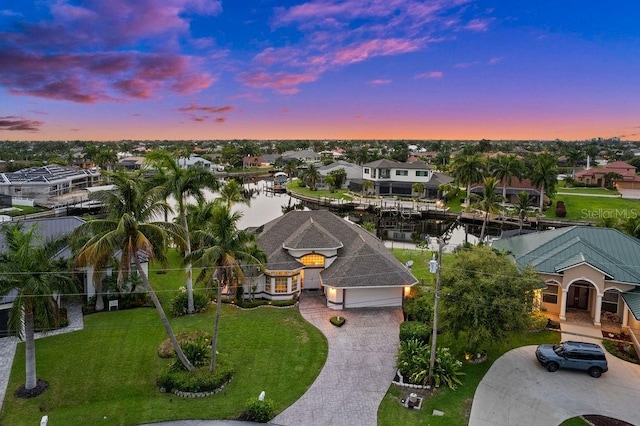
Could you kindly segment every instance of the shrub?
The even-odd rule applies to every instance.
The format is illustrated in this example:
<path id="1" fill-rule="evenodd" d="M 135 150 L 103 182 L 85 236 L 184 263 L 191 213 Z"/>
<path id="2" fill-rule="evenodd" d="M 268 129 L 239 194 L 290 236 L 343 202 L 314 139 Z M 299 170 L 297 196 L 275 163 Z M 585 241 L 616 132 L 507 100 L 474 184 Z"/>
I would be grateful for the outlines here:
<path id="1" fill-rule="evenodd" d="M 403 342 L 414 339 L 424 344 L 428 344 L 430 340 L 430 337 L 432 330 L 423 323 L 416 321 L 406 321 L 400 324 L 400 332 L 399 336 L 401 342 Z"/>
<path id="2" fill-rule="evenodd" d="M 207 345 L 211 345 L 211 335 L 203 331 L 196 331 L 194 332 L 183 332 L 176 335 L 176 338 L 181 347 L 186 343 L 195 341 L 202 340 L 206 341 Z M 175 355 L 175 353 L 170 339 L 167 339 L 161 343 L 158 349 L 158 356 L 162 358 L 170 358 Z"/>
<path id="3" fill-rule="evenodd" d="M 330 318 L 330 322 L 335 326 L 339 327 L 343 326 L 346 321 L 344 317 L 340 316 L 335 316 Z"/>
<path id="4" fill-rule="evenodd" d="M 534 311 L 530 316 L 530 322 L 529 329 L 533 331 L 539 331 L 544 329 L 547 325 L 549 320 L 547 316 L 541 311 Z"/>
<path id="5" fill-rule="evenodd" d="M 262 401 L 257 398 L 250 398 L 246 403 L 246 407 L 244 415 L 242 416 L 243 420 L 251 421 L 258 423 L 267 423 L 273 416 L 273 401 L 266 399 Z"/>
<path id="6" fill-rule="evenodd" d="M 188 296 L 186 292 L 181 292 L 173 299 L 171 307 L 171 312 L 173 316 L 179 316 L 184 315 L 188 313 Z M 205 312 L 209 305 L 209 300 L 204 293 L 200 292 L 193 292 L 194 306 L 196 312 Z"/>
<path id="7" fill-rule="evenodd" d="M 555 213 L 557 217 L 566 217 L 567 213 L 565 205 L 563 201 L 558 201 L 557 200 Z"/>
<path id="8" fill-rule="evenodd" d="M 427 385 L 429 380 L 430 350 L 430 346 L 422 343 L 414 338 L 410 340 L 401 342 L 397 360 L 397 366 L 403 376 L 407 378 L 411 384 Z M 446 384 L 451 390 L 462 384 L 460 377 L 465 374 L 461 371 L 462 366 L 462 362 L 456 359 L 450 352 L 448 348 L 436 348 L 436 356 L 432 380 L 432 384 L 436 387 Z"/>
<path id="9" fill-rule="evenodd" d="M 207 365 L 211 357 L 210 339 L 208 339 L 204 336 L 201 336 L 193 340 L 180 343 L 182 349 L 185 356 L 191 363 L 195 367 L 199 367 Z M 183 367 L 181 361 L 177 360 L 175 362 L 176 367 Z"/>
<path id="10" fill-rule="evenodd" d="M 233 365 L 224 357 L 219 354 L 216 358 L 216 367 L 213 373 L 210 372 L 208 366 L 196 369 L 195 371 L 190 372 L 180 368 L 176 368 L 173 363 L 164 368 L 159 374 L 157 380 L 157 385 L 169 391 L 177 390 L 185 392 L 205 392 L 214 391 L 219 389 L 231 380 L 235 372 Z"/>
<path id="11" fill-rule="evenodd" d="M 418 296 L 405 299 L 405 306 L 404 310 L 410 320 L 416 321 L 424 323 L 430 322 L 433 316 L 433 300 L 432 295 L 425 294 Z"/>

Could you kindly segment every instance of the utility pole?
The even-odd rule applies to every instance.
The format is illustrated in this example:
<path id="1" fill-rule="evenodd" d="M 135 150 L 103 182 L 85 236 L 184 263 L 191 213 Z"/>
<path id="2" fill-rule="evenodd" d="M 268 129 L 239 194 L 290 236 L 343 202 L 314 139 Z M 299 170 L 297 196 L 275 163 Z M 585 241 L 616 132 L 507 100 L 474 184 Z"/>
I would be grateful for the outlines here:
<path id="1" fill-rule="evenodd" d="M 429 367 L 428 378 L 428 382 L 431 386 L 434 369 L 436 356 L 436 349 L 438 325 L 438 314 L 439 296 L 441 277 L 442 253 L 443 255 L 444 240 L 440 237 L 438 237 L 438 257 L 436 261 L 435 256 L 435 252 L 432 259 L 429 264 L 431 273 L 436 273 L 436 285 L 435 289 L 434 312 L 432 327 L 431 350 Z"/>

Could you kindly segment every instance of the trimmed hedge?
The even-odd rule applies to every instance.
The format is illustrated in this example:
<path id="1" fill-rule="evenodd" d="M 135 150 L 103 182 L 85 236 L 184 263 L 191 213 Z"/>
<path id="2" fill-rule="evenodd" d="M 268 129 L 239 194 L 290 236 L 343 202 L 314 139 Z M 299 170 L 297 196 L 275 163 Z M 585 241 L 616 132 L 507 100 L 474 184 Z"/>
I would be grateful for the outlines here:
<path id="1" fill-rule="evenodd" d="M 234 366 L 219 353 L 216 359 L 216 367 L 214 373 L 210 373 L 208 365 L 191 372 L 187 371 L 173 363 L 164 368 L 159 374 L 157 380 L 157 386 L 171 392 L 175 390 L 194 393 L 199 392 L 208 392 L 218 390 L 232 379 L 235 372 Z"/>
<path id="2" fill-rule="evenodd" d="M 413 321 L 406 321 L 400 324 L 400 332 L 399 336 L 401 342 L 409 341 L 410 340 L 415 339 L 425 344 L 429 344 L 432 331 L 428 326 L 421 322 Z"/>
<path id="3" fill-rule="evenodd" d="M 246 403 L 246 408 L 245 413 L 241 416 L 242 420 L 245 420 L 258 423 L 267 423 L 273 416 L 273 401 L 266 399 L 261 401 L 257 398 L 250 398 Z"/>

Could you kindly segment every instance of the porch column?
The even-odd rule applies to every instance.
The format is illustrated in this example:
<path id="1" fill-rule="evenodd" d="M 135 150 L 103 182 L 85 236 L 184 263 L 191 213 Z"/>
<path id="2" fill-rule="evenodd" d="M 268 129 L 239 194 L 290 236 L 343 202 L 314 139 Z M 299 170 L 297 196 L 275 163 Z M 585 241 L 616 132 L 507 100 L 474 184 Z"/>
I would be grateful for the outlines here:
<path id="1" fill-rule="evenodd" d="M 562 297 L 561 308 L 559 318 L 561 320 L 566 320 L 566 304 L 568 296 L 568 288 L 562 288 Z"/>
<path id="2" fill-rule="evenodd" d="M 624 327 L 628 327 L 629 314 L 629 310 L 625 303 L 623 301 L 623 309 L 622 326 Z"/>
<path id="3" fill-rule="evenodd" d="M 602 299 L 602 294 L 601 294 L 597 292 L 596 299 L 595 309 L 594 318 L 594 325 L 595 325 L 599 326 L 600 324 L 601 311 Z"/>

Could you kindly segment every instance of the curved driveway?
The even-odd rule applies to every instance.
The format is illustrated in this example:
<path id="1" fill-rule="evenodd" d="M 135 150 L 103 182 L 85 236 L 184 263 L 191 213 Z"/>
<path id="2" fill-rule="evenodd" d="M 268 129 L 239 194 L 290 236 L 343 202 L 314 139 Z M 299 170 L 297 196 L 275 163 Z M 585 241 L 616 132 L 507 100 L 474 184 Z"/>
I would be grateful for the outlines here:
<path id="1" fill-rule="evenodd" d="M 322 331 L 327 338 L 329 347 L 327 360 L 319 375 L 306 393 L 297 401 L 272 420 L 273 425 L 303 425 L 307 426 L 320 425 L 377 425 L 377 413 L 378 407 L 395 375 L 395 358 L 398 346 L 399 325 L 402 320 L 401 308 L 373 309 L 364 309 L 341 311 L 333 311 L 323 305 L 324 299 L 305 291 L 300 302 L 300 312 L 305 319 Z M 330 324 L 329 318 L 336 315 L 344 316 L 347 322 L 341 329 Z"/>
<path id="2" fill-rule="evenodd" d="M 512 350 L 497 360 L 492 366 L 479 384 L 474 397 L 469 424 L 473 426 L 497 425 L 540 426 L 556 426 L 566 419 L 581 415 L 596 414 L 616 418 L 636 425 L 640 417 L 640 366 L 623 361 L 607 353 L 609 371 L 596 380 L 584 372 L 563 370 L 553 373 L 549 373 L 539 365 L 535 357 L 535 346 L 527 346 Z M 569 336 L 563 333 L 563 340 L 595 341 L 585 336 Z"/>

